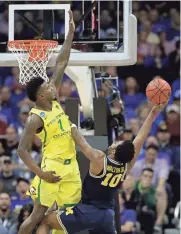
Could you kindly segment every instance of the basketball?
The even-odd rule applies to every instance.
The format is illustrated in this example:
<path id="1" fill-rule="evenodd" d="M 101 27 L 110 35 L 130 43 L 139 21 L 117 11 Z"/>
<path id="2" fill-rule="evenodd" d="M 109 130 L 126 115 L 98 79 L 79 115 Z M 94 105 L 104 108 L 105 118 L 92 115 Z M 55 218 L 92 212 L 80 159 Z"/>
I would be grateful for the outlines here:
<path id="1" fill-rule="evenodd" d="M 161 79 L 154 79 L 148 84 L 146 90 L 146 94 L 148 99 L 151 103 L 156 105 L 166 103 L 170 98 L 171 92 L 171 88 L 170 86 L 165 80 Z"/>

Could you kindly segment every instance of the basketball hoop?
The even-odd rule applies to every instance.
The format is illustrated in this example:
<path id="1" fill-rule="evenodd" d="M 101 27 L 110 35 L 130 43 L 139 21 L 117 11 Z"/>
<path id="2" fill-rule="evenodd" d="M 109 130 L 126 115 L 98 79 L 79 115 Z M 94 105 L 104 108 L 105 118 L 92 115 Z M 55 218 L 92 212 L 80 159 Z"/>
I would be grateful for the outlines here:
<path id="1" fill-rule="evenodd" d="M 19 82 L 24 85 L 28 82 L 33 78 L 36 77 L 40 77 L 44 79 L 48 83 L 49 79 L 46 73 L 46 68 L 49 60 L 52 55 L 56 50 L 58 46 L 58 42 L 54 41 L 46 40 L 17 40 L 13 41 L 9 41 L 8 44 L 8 50 L 15 54 L 19 64 L 20 72 Z"/>

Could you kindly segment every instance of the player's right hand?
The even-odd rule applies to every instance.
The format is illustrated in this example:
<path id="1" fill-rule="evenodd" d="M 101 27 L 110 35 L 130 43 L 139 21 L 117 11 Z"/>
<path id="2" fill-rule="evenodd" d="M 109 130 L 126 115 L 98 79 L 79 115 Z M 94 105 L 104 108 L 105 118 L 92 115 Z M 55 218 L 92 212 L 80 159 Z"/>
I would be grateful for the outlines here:
<path id="1" fill-rule="evenodd" d="M 167 101 L 166 103 L 165 103 L 158 105 L 154 105 L 152 108 L 152 112 L 155 114 L 159 113 L 164 110 L 164 109 L 168 103 Z"/>
<path id="2" fill-rule="evenodd" d="M 69 32 L 70 30 L 73 34 L 75 30 L 75 24 L 73 18 L 73 14 L 71 10 L 69 10 Z"/>
<path id="3" fill-rule="evenodd" d="M 52 183 L 60 182 L 59 181 L 61 180 L 60 176 L 56 176 L 55 174 L 57 173 L 54 171 L 49 171 L 45 172 L 42 172 L 41 177 L 39 177 L 47 182 Z"/>

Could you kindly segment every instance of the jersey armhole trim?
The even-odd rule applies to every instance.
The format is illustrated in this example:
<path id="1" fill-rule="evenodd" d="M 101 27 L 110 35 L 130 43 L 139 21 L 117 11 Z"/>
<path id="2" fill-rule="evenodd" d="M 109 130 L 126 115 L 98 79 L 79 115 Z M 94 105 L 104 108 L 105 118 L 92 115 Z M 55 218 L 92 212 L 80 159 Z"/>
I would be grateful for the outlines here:
<path id="1" fill-rule="evenodd" d="M 36 130 L 40 129 L 42 130 L 34 135 L 36 135 L 41 134 L 43 131 L 45 127 L 45 124 L 43 118 L 37 113 L 31 112 L 31 110 L 29 114 L 32 115 L 34 114 L 35 115 L 39 117 L 43 123 L 43 124 L 44 125 Z M 32 107 L 32 109 L 33 109 L 33 108 Z"/>
<path id="2" fill-rule="evenodd" d="M 126 163 L 124 172 L 121 179 L 121 182 L 125 180 L 126 172 L 127 174 L 128 163 Z"/>
<path id="3" fill-rule="evenodd" d="M 103 173 L 102 174 L 98 176 L 94 175 L 90 172 L 90 168 L 89 171 L 89 175 L 94 178 L 101 178 L 105 176 L 106 175 L 107 165 L 107 158 L 105 155 L 104 160 L 104 164 Z"/>
<path id="4" fill-rule="evenodd" d="M 120 163 L 114 160 L 109 157 L 108 158 L 112 163 L 118 165 L 122 165 Z"/>

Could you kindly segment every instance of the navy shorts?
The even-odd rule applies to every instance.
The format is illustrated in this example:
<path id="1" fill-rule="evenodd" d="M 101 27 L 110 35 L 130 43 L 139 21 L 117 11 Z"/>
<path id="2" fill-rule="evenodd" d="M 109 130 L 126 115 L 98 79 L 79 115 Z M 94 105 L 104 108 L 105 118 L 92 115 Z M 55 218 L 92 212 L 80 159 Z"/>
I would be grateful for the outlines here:
<path id="1" fill-rule="evenodd" d="M 114 222 L 114 211 L 111 209 L 99 209 L 91 205 L 81 204 L 79 204 L 71 208 L 66 208 L 65 210 L 61 210 L 57 212 L 57 218 L 65 234 L 73 234 L 82 231 L 86 230 L 90 230 L 90 233 L 95 234 L 97 233 L 102 234 L 115 234 L 116 232 Z"/>

